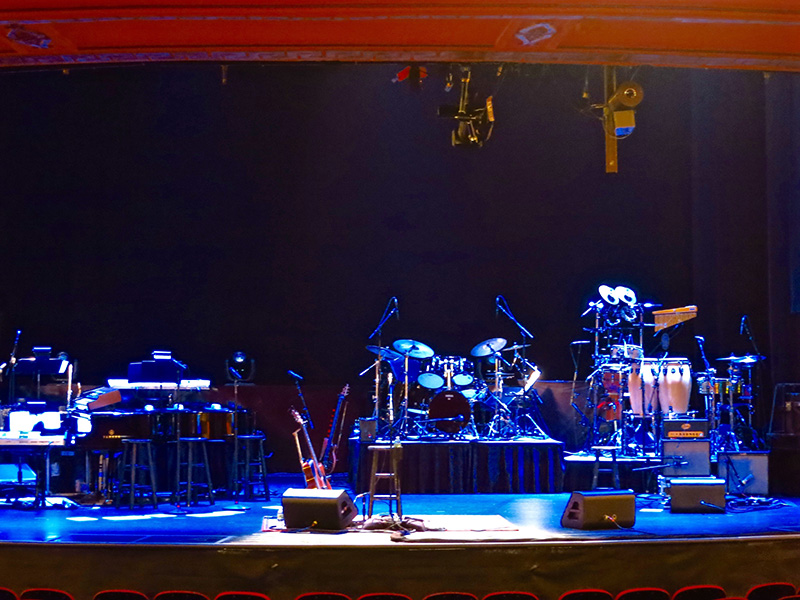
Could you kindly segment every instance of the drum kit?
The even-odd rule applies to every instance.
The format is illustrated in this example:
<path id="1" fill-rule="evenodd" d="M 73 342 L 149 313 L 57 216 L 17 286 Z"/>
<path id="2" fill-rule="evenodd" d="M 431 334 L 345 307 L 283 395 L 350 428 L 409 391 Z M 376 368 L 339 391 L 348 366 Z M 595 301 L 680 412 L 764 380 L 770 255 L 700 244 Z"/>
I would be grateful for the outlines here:
<path id="1" fill-rule="evenodd" d="M 706 359 L 701 336 L 696 336 L 706 368 L 705 372 L 694 374 L 688 358 L 668 356 L 669 336 L 663 333 L 659 357 L 646 357 L 644 350 L 644 328 L 655 327 L 657 332 L 696 316 L 697 310 L 695 306 L 653 312 L 655 323 L 644 323 L 644 311 L 661 305 L 639 302 L 634 291 L 624 286 L 601 285 L 598 290 L 600 299 L 590 303 L 582 317 L 594 312 L 595 326 L 584 329 L 594 334 L 593 372 L 588 376 L 589 392 L 586 405 L 590 416 L 573 404 L 587 430 L 584 449 L 594 446 L 618 446 L 623 454 L 637 456 L 658 451 L 665 419 L 697 419 L 700 411 L 692 411 L 689 406 L 694 376 L 705 402 L 703 419 L 707 420 L 712 452 L 735 451 L 757 444 L 757 436 L 752 428 L 753 378 L 752 368 L 765 357 L 758 355 L 730 356 L 718 359 L 728 363 L 729 378 L 718 378 Z M 576 361 L 573 396 L 578 367 Z"/>
<path id="2" fill-rule="evenodd" d="M 547 437 L 541 425 L 541 416 L 538 412 L 539 398 L 533 387 L 540 374 L 539 369 L 518 352 L 529 344 L 508 345 L 505 338 L 492 338 L 473 346 L 469 357 L 436 354 L 430 346 L 417 340 L 399 339 L 390 346 L 370 345 L 365 347 L 379 358 L 367 370 L 375 366 L 375 411 L 373 416 L 378 420 L 379 436 L 399 439 L 440 437 L 482 439 L 505 439 L 521 436 Z"/>

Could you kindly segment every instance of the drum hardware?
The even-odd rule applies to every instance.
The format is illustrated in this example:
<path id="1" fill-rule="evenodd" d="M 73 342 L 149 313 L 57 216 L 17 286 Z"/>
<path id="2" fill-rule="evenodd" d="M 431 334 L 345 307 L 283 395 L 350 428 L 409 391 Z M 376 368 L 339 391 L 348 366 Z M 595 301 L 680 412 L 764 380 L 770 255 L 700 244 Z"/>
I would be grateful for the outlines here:
<path id="1" fill-rule="evenodd" d="M 393 421 L 389 431 L 391 437 L 397 434 L 404 439 L 408 437 L 409 433 L 409 427 L 411 419 L 408 411 L 409 405 L 409 358 L 422 359 L 432 358 L 435 354 L 432 348 L 421 342 L 409 339 L 400 339 L 393 342 L 393 349 L 404 355 L 404 389 L 402 406 L 401 406 L 399 418 Z"/>

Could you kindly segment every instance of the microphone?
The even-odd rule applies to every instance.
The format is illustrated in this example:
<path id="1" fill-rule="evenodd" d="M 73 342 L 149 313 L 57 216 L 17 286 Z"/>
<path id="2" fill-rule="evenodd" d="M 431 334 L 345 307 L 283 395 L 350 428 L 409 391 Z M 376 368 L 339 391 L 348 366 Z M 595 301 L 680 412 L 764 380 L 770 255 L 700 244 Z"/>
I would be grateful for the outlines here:
<path id="1" fill-rule="evenodd" d="M 742 316 L 740 324 L 740 329 L 739 333 L 740 335 L 744 335 L 746 324 L 747 315 L 746 314 Z"/>
<path id="2" fill-rule="evenodd" d="M 399 320 L 400 319 L 399 314 L 399 305 L 398 298 L 396 297 L 392 297 L 393 303 L 394 301 L 395 315 L 397 320 Z"/>
<path id="3" fill-rule="evenodd" d="M 295 372 L 291 370 L 288 370 L 287 373 L 292 377 L 299 381 L 305 380 L 302 376 Z"/>
<path id="4" fill-rule="evenodd" d="M 754 481 L 755 477 L 751 472 L 750 474 L 749 474 L 739 481 L 739 485 L 741 489 L 745 487 L 753 481 Z"/>
<path id="5" fill-rule="evenodd" d="M 499 312 L 499 304 L 501 296 L 499 294 L 495 299 L 495 316 L 497 319 Z"/>

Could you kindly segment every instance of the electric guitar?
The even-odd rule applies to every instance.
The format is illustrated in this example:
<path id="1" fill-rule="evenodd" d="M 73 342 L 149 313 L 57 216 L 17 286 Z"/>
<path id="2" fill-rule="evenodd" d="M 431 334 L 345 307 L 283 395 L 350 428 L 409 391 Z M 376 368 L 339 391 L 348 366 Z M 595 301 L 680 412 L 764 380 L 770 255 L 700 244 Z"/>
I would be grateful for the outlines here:
<path id="1" fill-rule="evenodd" d="M 346 404 L 345 399 L 349 392 L 349 384 L 346 384 L 338 397 L 328 434 L 323 441 L 321 456 L 321 461 L 328 474 L 332 473 L 336 467 L 337 459 L 336 453 L 341 435 L 341 429 L 343 428 L 344 416 L 346 412 Z"/>
<path id="2" fill-rule="evenodd" d="M 306 479 L 306 488 L 331 489 L 331 485 L 327 478 L 324 467 L 318 460 L 306 428 L 305 422 L 299 413 L 294 408 L 290 408 L 290 412 L 295 420 L 301 427 L 306 445 L 310 454 L 310 458 L 304 458 L 297 434 L 299 432 L 294 432 L 295 437 L 302 470 Z"/>

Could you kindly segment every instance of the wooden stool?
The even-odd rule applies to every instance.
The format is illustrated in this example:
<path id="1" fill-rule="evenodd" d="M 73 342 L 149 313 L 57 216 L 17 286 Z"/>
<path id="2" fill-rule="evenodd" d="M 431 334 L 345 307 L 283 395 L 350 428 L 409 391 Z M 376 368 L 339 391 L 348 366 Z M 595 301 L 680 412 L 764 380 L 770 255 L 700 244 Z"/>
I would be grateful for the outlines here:
<path id="1" fill-rule="evenodd" d="M 122 439 L 123 452 L 121 462 L 118 468 L 118 474 L 117 491 L 115 499 L 115 506 L 119 508 L 121 499 L 127 486 L 129 498 L 129 507 L 133 509 L 137 496 L 137 492 L 148 491 L 154 508 L 158 506 L 156 490 L 156 478 L 155 467 L 152 454 L 152 441 L 148 439 Z M 137 484 L 137 469 L 140 474 L 148 474 L 149 483 Z M 143 460 L 141 456 L 142 452 L 146 454 Z"/>
<path id="2" fill-rule="evenodd" d="M 207 449 L 207 438 L 183 437 L 175 441 L 176 481 L 176 486 L 174 494 L 174 504 L 179 504 L 185 487 L 186 505 L 197 504 L 199 495 L 198 489 L 205 488 L 207 499 L 212 506 L 215 502 Z M 202 470 L 205 476 L 205 481 L 197 479 L 195 475 L 197 470 Z M 186 476 L 185 481 L 181 481 L 184 471 Z M 182 448 L 186 449 L 184 462 Z"/>
<path id="3" fill-rule="evenodd" d="M 598 487 L 599 473 L 610 473 L 613 478 L 613 489 L 621 489 L 619 472 L 617 458 L 617 446 L 592 446 L 595 456 L 593 471 L 592 490 Z M 611 452 L 611 468 L 600 468 L 601 459 L 603 452 Z"/>
<path id="4" fill-rule="evenodd" d="M 392 513 L 392 501 L 396 501 L 397 509 L 397 515 L 402 519 L 401 481 L 402 447 L 399 443 L 391 446 L 368 446 L 368 452 L 372 455 L 371 468 L 368 513 L 368 517 L 372 517 L 374 499 L 389 500 L 389 512 Z M 388 481 L 389 489 L 386 494 L 376 494 L 378 483 L 382 480 Z M 379 471 L 382 457 L 390 469 L 386 471 Z"/>

